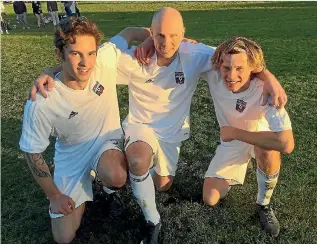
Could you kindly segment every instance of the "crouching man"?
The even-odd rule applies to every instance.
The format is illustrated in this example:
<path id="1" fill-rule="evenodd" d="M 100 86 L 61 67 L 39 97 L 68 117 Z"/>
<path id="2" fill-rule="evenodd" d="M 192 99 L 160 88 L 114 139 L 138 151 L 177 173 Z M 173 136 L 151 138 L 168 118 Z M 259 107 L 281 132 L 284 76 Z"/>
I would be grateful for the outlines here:
<path id="1" fill-rule="evenodd" d="M 117 63 L 121 52 L 113 43 L 106 43 L 98 48 L 101 38 L 101 34 L 95 24 L 83 18 L 70 17 L 61 21 L 55 33 L 55 41 L 56 52 L 61 61 L 62 70 L 54 75 L 54 84 L 55 88 L 48 92 L 46 99 L 37 93 L 36 101 L 28 100 L 25 106 L 22 133 L 20 141 L 20 149 L 24 151 L 27 162 L 35 179 L 45 193 L 50 202 L 49 212 L 51 219 L 52 229 L 54 240 L 59 243 L 68 243 L 72 241 L 81 222 L 85 207 L 85 201 L 93 201 L 92 183 L 89 171 L 94 170 L 103 184 L 106 191 L 110 193 L 126 184 L 127 172 L 127 164 L 122 149 L 123 143 L 122 139 L 123 135 L 120 122 L 116 88 Z M 49 144 L 49 135 L 56 136 L 55 155 L 54 160 L 55 166 L 53 181 L 48 167 L 42 155 Z M 132 37 L 123 31 L 118 34 L 129 41 Z"/>
<path id="2" fill-rule="evenodd" d="M 291 153 L 294 147 L 294 142 L 290 119 L 285 109 L 278 109 L 269 105 L 261 106 L 263 86 L 263 82 L 254 75 L 266 69 L 262 50 L 258 44 L 246 38 L 238 37 L 223 43 L 217 48 L 213 57 L 214 69 L 205 74 L 213 100 L 220 131 L 221 143 L 217 148 L 215 155 L 210 164 L 205 176 L 203 191 L 203 198 L 205 203 L 211 206 L 215 206 L 221 198 L 225 197 L 232 185 L 243 184 L 249 160 L 253 157 L 257 162 L 257 171 L 258 191 L 256 204 L 262 228 L 273 236 L 278 236 L 280 228 L 279 223 L 270 205 L 270 200 L 278 179 L 281 164 L 280 153 Z"/>

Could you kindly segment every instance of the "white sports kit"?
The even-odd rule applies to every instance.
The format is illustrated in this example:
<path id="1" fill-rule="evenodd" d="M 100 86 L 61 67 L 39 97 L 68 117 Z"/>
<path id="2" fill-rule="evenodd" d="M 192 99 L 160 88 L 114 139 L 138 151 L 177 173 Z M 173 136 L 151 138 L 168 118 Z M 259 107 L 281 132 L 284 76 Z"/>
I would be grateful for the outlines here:
<path id="1" fill-rule="evenodd" d="M 125 146 L 126 148 L 132 143 L 138 141 L 143 141 L 149 144 L 153 150 L 155 167 L 155 172 L 162 176 L 175 175 L 181 143 L 184 140 L 188 139 L 190 135 L 189 118 L 191 100 L 201 74 L 211 69 L 211 57 L 214 53 L 214 49 L 203 44 L 181 43 L 177 56 L 173 62 L 167 67 L 161 67 L 157 65 L 157 57 L 155 53 L 151 59 L 148 66 L 141 66 L 133 57 L 133 52 L 134 48 L 128 50 L 126 54 L 122 54 L 118 66 L 118 84 L 123 83 L 127 80 L 129 81 L 129 113 L 122 125 L 125 133 L 126 142 Z M 126 40 L 117 38 L 115 44 L 121 46 L 120 42 Z"/>
<path id="2" fill-rule="evenodd" d="M 244 130 L 255 132 L 256 131 L 268 131 L 279 132 L 285 130 L 291 129 L 291 122 L 285 109 L 278 110 L 267 105 L 261 107 L 263 86 L 263 81 L 256 78 L 251 81 L 250 86 L 246 91 L 239 93 L 233 93 L 227 89 L 219 71 L 212 70 L 203 75 L 208 82 L 209 88 L 211 93 L 218 122 L 220 127 L 225 126 L 230 126 Z M 232 184 L 243 184 L 249 160 L 254 156 L 254 146 L 237 140 L 229 142 L 223 142 L 217 147 L 215 156 L 212 160 L 206 173 L 205 177 L 213 177 L 231 180 Z"/>
<path id="3" fill-rule="evenodd" d="M 90 170 L 96 170 L 97 165 L 100 157 L 103 152 L 110 149 L 116 149 L 121 151 L 119 144 L 123 136 L 120 121 L 116 88 L 116 78 L 117 62 L 121 54 L 120 50 L 115 47 L 112 43 L 105 43 L 98 50 L 96 65 L 88 83 L 84 90 L 76 90 L 70 89 L 55 77 L 55 89 L 48 93 L 47 99 L 38 94 L 35 102 L 28 100 L 25 106 L 24 114 L 22 135 L 20 141 L 20 147 L 22 151 L 30 153 L 42 153 L 50 143 L 49 136 L 56 137 L 54 162 L 55 166 L 54 177 L 54 181 L 56 185 L 62 193 L 71 197 L 74 201 L 77 207 L 86 201 L 93 201 L 92 184 L 90 177 Z M 52 218 L 64 216 L 61 214 L 51 214 Z"/>

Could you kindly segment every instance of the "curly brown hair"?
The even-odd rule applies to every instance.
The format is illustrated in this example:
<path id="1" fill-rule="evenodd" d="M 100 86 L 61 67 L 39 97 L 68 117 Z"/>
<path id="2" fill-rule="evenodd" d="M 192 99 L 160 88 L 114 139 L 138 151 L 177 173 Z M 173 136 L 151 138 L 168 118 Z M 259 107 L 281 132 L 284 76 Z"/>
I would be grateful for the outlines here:
<path id="1" fill-rule="evenodd" d="M 92 36 L 96 39 L 96 44 L 98 47 L 100 43 L 102 38 L 102 34 L 99 30 L 96 24 L 89 20 L 83 17 L 70 17 L 64 19 L 60 22 L 58 27 L 54 34 L 54 43 L 55 47 L 59 49 L 62 54 L 64 50 L 64 49 L 69 43 L 74 44 L 76 41 L 76 36 L 81 35 L 85 35 Z"/>
<path id="2" fill-rule="evenodd" d="M 220 44 L 216 49 L 215 53 L 213 56 L 213 60 L 212 58 L 214 68 L 220 68 L 220 66 L 223 62 L 223 59 L 224 55 L 229 54 L 234 54 L 245 53 L 248 57 L 248 62 L 250 66 L 259 72 L 263 71 L 266 67 L 266 66 L 262 49 L 257 43 L 247 38 L 243 37 L 233 37 L 233 38 Z"/>

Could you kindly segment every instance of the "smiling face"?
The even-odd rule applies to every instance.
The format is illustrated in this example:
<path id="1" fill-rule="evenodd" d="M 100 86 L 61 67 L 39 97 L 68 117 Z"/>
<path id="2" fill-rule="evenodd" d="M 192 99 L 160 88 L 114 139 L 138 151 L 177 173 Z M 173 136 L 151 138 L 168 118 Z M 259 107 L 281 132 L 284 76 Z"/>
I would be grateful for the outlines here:
<path id="1" fill-rule="evenodd" d="M 82 83 L 88 81 L 96 63 L 97 48 L 102 38 L 102 35 L 98 29 L 97 25 L 84 17 L 72 17 L 61 20 L 59 25 L 54 34 L 54 42 L 56 49 L 57 56 L 61 59 L 63 67 L 63 77 L 62 75 L 63 82 L 67 82 L 68 86 L 74 89 L 83 89 L 86 85 Z"/>
<path id="2" fill-rule="evenodd" d="M 87 35 L 77 35 L 75 43 L 71 43 L 64 47 L 64 52 L 60 54 L 63 55 L 63 70 L 64 76 L 67 81 L 88 82 L 91 74 L 96 63 L 97 46 L 96 42 L 95 37 Z"/>
<path id="3" fill-rule="evenodd" d="M 162 58 L 169 59 L 173 57 L 179 48 L 180 44 L 184 37 L 184 28 L 174 23 L 161 22 L 160 24 L 154 25 L 155 26 L 151 29 L 153 35 L 154 45 L 158 55 Z"/>
<path id="4" fill-rule="evenodd" d="M 242 92 L 246 90 L 249 87 L 251 74 L 253 69 L 250 66 L 248 62 L 248 56 L 244 53 L 240 53 L 236 54 L 227 54 L 223 56 L 223 61 L 221 65 L 220 66 L 220 71 L 222 78 L 226 85 L 227 89 L 235 93 Z"/>
<path id="5" fill-rule="evenodd" d="M 264 70 L 265 68 L 265 64 L 263 52 L 260 46 L 255 42 L 247 38 L 243 37 L 235 37 L 230 40 L 224 42 L 219 45 L 216 49 L 212 59 L 213 64 L 214 68 L 219 69 L 223 80 L 228 90 L 237 93 L 245 91 L 249 87 L 250 83 L 251 76 Z"/>
<path id="6" fill-rule="evenodd" d="M 155 13 L 152 21 L 151 30 L 155 48 L 157 53 L 158 59 L 165 61 L 172 60 L 175 56 L 184 37 L 184 33 L 185 31 L 181 14 L 175 9 L 171 8 L 163 8 Z"/>

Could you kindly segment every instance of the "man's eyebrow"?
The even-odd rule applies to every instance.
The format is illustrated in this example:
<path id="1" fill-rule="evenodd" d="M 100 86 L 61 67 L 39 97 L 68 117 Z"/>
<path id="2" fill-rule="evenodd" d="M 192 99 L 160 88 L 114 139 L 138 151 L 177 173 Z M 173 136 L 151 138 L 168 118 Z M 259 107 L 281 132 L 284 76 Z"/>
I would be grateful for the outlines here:
<path id="1" fill-rule="evenodd" d="M 80 54 L 84 54 L 80 51 L 74 50 L 70 50 L 70 52 L 75 52 Z M 95 53 L 97 53 L 97 51 L 95 50 L 87 52 L 90 54 Z"/>

